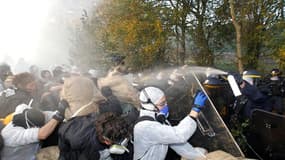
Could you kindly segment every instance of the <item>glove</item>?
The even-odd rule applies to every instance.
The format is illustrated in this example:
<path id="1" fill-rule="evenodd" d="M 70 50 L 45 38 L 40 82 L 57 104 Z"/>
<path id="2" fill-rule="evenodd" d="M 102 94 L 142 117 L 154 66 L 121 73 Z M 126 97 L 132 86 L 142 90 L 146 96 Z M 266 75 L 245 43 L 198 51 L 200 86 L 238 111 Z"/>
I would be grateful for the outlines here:
<path id="1" fill-rule="evenodd" d="M 204 108 L 205 104 L 205 103 L 207 99 L 206 94 L 205 96 L 204 92 L 201 91 L 197 93 L 194 100 L 194 106 L 192 107 L 192 111 L 193 110 L 199 113 L 201 110 L 202 109 Z"/>
<path id="2" fill-rule="evenodd" d="M 69 105 L 67 101 L 63 99 L 59 102 L 58 107 L 55 114 L 53 116 L 54 119 L 60 122 L 62 122 L 64 119 L 65 109 L 69 107 Z"/>

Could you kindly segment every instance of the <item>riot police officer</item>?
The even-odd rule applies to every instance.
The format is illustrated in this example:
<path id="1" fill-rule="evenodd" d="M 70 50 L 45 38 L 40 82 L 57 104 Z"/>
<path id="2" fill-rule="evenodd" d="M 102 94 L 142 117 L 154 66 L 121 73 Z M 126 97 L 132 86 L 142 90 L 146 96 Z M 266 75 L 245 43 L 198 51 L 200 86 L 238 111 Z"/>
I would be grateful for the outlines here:
<path id="1" fill-rule="evenodd" d="M 214 75 L 209 75 L 203 83 L 203 86 L 208 94 L 212 99 L 215 106 L 220 115 L 223 119 L 226 124 L 228 124 L 230 116 L 230 104 L 232 104 L 234 100 L 234 96 L 230 93 L 232 91 L 228 88 L 230 87 L 224 81 L 222 78 Z"/>
<path id="2" fill-rule="evenodd" d="M 243 115 L 245 118 L 249 118 L 251 115 L 252 110 L 256 108 L 261 109 L 268 111 L 272 111 L 272 108 L 269 101 L 268 100 L 268 96 L 262 92 L 261 91 L 258 87 L 258 86 L 260 82 L 261 75 L 255 70 L 247 70 L 243 72 L 242 77 L 243 80 L 240 86 L 242 94 L 247 98 L 247 101 L 244 107 L 243 108 Z"/>
<path id="3" fill-rule="evenodd" d="M 284 93 L 285 91 L 284 80 L 281 76 L 282 72 L 278 69 L 275 68 L 271 70 L 270 74 L 270 78 L 267 80 L 266 85 L 268 87 L 269 91 L 268 93 L 270 97 L 270 103 L 271 103 L 274 110 L 276 112 L 279 114 L 283 114 L 284 110 L 283 105 L 283 97 L 285 93 Z"/>

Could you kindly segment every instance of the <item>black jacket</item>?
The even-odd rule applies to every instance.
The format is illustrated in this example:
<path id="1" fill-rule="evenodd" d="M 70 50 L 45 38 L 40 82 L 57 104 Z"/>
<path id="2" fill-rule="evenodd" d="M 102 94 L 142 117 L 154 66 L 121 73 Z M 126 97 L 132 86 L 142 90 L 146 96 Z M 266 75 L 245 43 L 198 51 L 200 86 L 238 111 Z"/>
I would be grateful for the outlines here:
<path id="1" fill-rule="evenodd" d="M 60 155 L 59 160 L 95 160 L 100 158 L 100 156 L 99 151 L 104 149 L 108 147 L 107 146 L 102 144 L 97 140 L 95 126 L 95 121 L 96 115 L 94 114 L 90 114 L 86 116 L 84 116 L 76 117 L 62 124 L 59 129 L 59 144 L 58 144 L 60 151 Z"/>
<path id="2" fill-rule="evenodd" d="M 27 106 L 33 97 L 27 92 L 23 90 L 17 89 L 9 89 L 2 92 L 0 98 L 0 117 L 3 118 L 7 116 L 9 114 L 15 111 L 16 107 L 21 104 L 27 104 Z M 32 107 L 36 107 L 33 105 L 35 104 L 33 100 Z"/>

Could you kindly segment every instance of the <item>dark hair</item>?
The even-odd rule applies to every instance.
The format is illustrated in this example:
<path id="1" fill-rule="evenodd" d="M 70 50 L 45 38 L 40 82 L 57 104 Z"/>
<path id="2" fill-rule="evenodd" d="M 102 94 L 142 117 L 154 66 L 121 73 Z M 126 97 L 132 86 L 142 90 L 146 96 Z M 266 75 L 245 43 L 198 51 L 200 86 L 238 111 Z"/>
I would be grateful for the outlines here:
<path id="1" fill-rule="evenodd" d="M 109 139 L 114 143 L 118 143 L 119 142 L 130 135 L 128 130 L 129 128 L 128 124 L 123 117 L 117 116 L 117 115 L 113 113 L 108 112 L 100 115 L 99 116 L 96 120 L 95 123 L 97 138 L 98 138 L 100 142 L 104 142 L 105 139 L 102 137 L 106 137 Z"/>
<path id="2" fill-rule="evenodd" d="M 27 72 L 23 72 L 25 73 L 21 73 L 16 75 L 15 76 L 13 80 L 13 84 L 18 88 L 24 89 L 25 86 L 29 83 L 35 81 L 35 77 L 31 74 Z"/>

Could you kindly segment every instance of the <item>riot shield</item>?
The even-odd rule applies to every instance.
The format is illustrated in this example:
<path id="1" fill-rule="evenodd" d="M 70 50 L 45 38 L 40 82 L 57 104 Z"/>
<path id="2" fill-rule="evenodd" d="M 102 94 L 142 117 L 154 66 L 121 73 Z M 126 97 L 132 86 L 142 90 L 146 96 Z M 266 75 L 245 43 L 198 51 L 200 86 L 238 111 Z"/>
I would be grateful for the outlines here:
<path id="1" fill-rule="evenodd" d="M 195 146 L 198 146 L 206 148 L 210 151 L 221 150 L 222 150 L 231 154 L 234 156 L 239 157 L 244 157 L 244 155 L 227 127 L 222 119 L 210 97 L 208 95 L 208 102 L 209 102 L 206 109 L 202 111 L 199 116 L 197 122 L 199 130 L 191 137 L 190 142 L 192 144 Z M 198 78 L 195 73 L 192 73 L 192 75 L 200 89 L 206 94 L 208 94 L 207 93 L 201 84 L 199 79 Z"/>
<path id="2" fill-rule="evenodd" d="M 250 134 L 247 138 L 249 143 L 258 154 L 267 159 L 284 159 L 285 157 L 285 138 L 284 140 L 285 134 L 285 116 L 273 113 L 258 109 L 254 109 L 256 110 L 253 110 L 251 119 L 250 124 Z"/>

